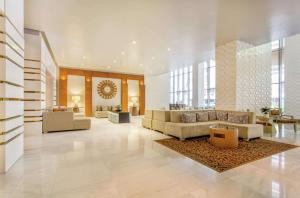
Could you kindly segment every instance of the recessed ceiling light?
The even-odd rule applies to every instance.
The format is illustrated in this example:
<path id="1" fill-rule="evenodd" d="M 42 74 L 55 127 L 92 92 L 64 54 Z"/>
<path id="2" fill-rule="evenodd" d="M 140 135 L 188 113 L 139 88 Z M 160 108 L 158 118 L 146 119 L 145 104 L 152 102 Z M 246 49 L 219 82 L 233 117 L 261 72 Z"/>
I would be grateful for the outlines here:
<path id="1" fill-rule="evenodd" d="M 108 69 L 112 68 L 110 67 L 112 66 L 107 66 Z"/>
<path id="2" fill-rule="evenodd" d="M 86 59 L 86 56 L 81 57 L 84 59 Z"/>
<path id="3" fill-rule="evenodd" d="M 168 51 L 171 51 L 171 48 L 167 48 Z"/>
<path id="4" fill-rule="evenodd" d="M 125 52 L 123 51 L 122 50 L 121 55 L 125 55 Z"/>
<path id="5" fill-rule="evenodd" d="M 134 44 L 138 43 L 134 40 L 132 42 L 132 44 L 136 45 Z"/>
<path id="6" fill-rule="evenodd" d="M 143 64 L 139 64 L 139 66 L 143 66 Z"/>
<path id="7" fill-rule="evenodd" d="M 155 60 L 155 57 L 150 58 L 153 60 Z"/>
<path id="8" fill-rule="evenodd" d="M 113 60 L 113 63 L 117 63 L 117 60 Z"/>

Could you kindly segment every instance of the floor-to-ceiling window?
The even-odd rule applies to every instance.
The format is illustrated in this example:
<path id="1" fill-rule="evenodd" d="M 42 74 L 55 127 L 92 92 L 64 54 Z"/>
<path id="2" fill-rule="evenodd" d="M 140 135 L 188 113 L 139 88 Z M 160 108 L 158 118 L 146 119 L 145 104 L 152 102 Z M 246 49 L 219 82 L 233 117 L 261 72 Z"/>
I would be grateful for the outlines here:
<path id="1" fill-rule="evenodd" d="M 272 107 L 275 108 L 279 108 L 284 109 L 284 81 L 285 83 L 284 74 L 284 62 L 283 60 L 284 40 L 277 40 L 272 42 Z"/>
<path id="2" fill-rule="evenodd" d="M 170 72 L 170 103 L 173 104 L 184 104 L 191 107 L 192 106 L 193 92 L 193 67 L 191 66 L 187 66 L 183 68 L 176 69 Z"/>
<path id="3" fill-rule="evenodd" d="M 213 107 L 215 107 L 215 86 L 216 78 L 215 80 L 216 72 L 216 65 L 214 60 L 212 60 L 204 62 L 204 104 L 206 108 Z"/>

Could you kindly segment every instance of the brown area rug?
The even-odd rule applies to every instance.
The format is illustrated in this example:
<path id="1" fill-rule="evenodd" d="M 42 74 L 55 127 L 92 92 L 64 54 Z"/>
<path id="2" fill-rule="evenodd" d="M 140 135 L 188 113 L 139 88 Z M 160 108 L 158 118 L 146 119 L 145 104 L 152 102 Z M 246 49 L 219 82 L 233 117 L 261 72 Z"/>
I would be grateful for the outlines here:
<path id="1" fill-rule="evenodd" d="M 212 145 L 208 141 L 208 137 L 201 137 L 199 138 L 195 138 L 183 141 L 174 138 L 158 140 L 155 141 L 190 158 L 203 164 L 208 167 L 213 169 L 219 172 L 223 172 L 225 171 L 242 165 L 260 159 L 285 151 L 298 147 L 297 146 L 263 139 L 255 139 L 250 141 L 246 141 L 240 140 L 238 148 L 232 149 L 224 149 L 218 148 Z"/>

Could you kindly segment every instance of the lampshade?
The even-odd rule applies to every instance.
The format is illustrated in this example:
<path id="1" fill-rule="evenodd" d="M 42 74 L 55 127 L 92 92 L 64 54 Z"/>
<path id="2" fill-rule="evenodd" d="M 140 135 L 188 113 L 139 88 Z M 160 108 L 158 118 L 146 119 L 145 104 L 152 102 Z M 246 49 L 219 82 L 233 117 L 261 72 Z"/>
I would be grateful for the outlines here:
<path id="1" fill-rule="evenodd" d="M 72 100 L 75 104 L 76 103 L 80 102 L 81 97 L 79 95 L 76 95 L 72 96 Z"/>
<path id="2" fill-rule="evenodd" d="M 132 96 L 130 99 L 132 103 L 137 103 L 138 99 L 138 96 Z"/>

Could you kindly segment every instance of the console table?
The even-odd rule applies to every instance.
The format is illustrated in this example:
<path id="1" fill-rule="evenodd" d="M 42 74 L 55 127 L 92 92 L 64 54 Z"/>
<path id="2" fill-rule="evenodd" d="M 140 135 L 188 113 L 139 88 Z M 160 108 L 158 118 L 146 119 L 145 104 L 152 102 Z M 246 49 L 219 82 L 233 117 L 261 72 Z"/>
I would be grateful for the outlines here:
<path id="1" fill-rule="evenodd" d="M 114 123 L 129 123 L 130 121 L 130 117 L 129 112 L 121 112 L 109 111 L 108 114 L 108 120 Z"/>

